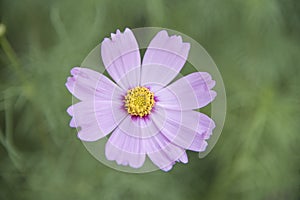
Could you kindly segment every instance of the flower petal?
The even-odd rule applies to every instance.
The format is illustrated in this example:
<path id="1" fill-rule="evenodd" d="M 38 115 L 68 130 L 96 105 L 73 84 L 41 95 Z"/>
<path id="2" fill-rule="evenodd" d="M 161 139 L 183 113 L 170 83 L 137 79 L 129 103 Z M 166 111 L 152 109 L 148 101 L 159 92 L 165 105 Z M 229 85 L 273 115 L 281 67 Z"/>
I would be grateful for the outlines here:
<path id="1" fill-rule="evenodd" d="M 180 160 L 183 155 L 185 152 L 185 150 L 170 142 L 162 133 L 158 133 L 158 134 L 150 138 L 147 138 L 144 142 L 145 149 L 147 153 L 147 154 L 154 164 L 164 171 L 169 171 L 175 163 L 175 161 Z"/>
<path id="2" fill-rule="evenodd" d="M 176 162 L 188 163 L 188 159 L 184 149 L 189 149 L 195 151 L 204 151 L 207 144 L 204 139 L 204 135 L 207 135 L 207 132 L 211 132 L 214 124 L 208 127 L 210 118 L 203 114 L 195 111 L 185 111 L 183 112 L 171 110 L 167 110 L 157 107 L 154 112 L 150 115 L 148 119 L 142 118 L 133 118 L 129 115 L 124 119 L 113 133 L 106 145 L 106 155 L 108 160 L 114 160 L 119 164 L 124 165 L 128 165 L 135 168 L 141 167 L 144 162 L 144 155 L 147 154 L 154 164 L 164 171 L 169 171 Z"/>
<path id="3" fill-rule="evenodd" d="M 164 124 L 167 119 L 164 109 L 160 108 L 156 108 L 156 109 L 152 111 L 150 115 L 147 117 L 142 118 L 138 117 L 133 117 L 129 115 L 120 123 L 118 127 L 125 133 L 133 137 L 142 138 L 149 138 L 158 134 L 161 129 L 162 129 Z M 154 123 L 154 120 L 161 122 L 159 123 Z"/>
<path id="4" fill-rule="evenodd" d="M 68 107 L 68 113 L 73 117 L 71 121 L 74 128 L 75 127 L 80 127 L 80 130 L 78 132 L 78 136 L 81 140 L 88 141 L 95 141 L 107 135 L 119 124 L 121 120 L 125 118 L 127 114 L 123 109 L 121 104 L 117 102 L 101 101 L 83 101 Z"/>
<path id="5" fill-rule="evenodd" d="M 185 164 L 188 163 L 188 157 L 185 151 L 182 156 L 179 158 L 178 162 L 181 162 Z"/>
<path id="6" fill-rule="evenodd" d="M 144 163 L 146 155 L 145 152 L 142 139 L 130 136 L 125 133 L 120 129 L 118 128 L 117 127 L 110 137 L 106 144 L 105 151 L 106 158 L 109 160 L 114 160 L 120 165 L 129 165 L 130 167 L 137 168 L 141 167 Z"/>
<path id="7" fill-rule="evenodd" d="M 118 29 L 116 34 L 111 34 L 111 39 L 105 38 L 101 45 L 101 54 L 104 66 L 110 75 L 119 86 L 126 90 L 139 85 L 140 75 L 140 69 L 141 61 L 139 49 L 138 44 L 136 40 L 134 35 L 130 29 L 126 28 L 123 34 Z M 121 78 L 129 74 L 127 73 L 131 73 L 130 78 Z"/>
<path id="8" fill-rule="evenodd" d="M 178 146 L 185 149 L 189 149 L 189 148 L 192 144 L 198 133 L 197 130 L 200 123 L 199 121 L 200 119 L 199 115 L 200 113 L 199 112 L 191 111 L 178 111 L 170 110 L 166 109 L 165 111 L 166 113 L 167 119 L 164 125 L 159 125 L 163 127 L 160 131 L 169 141 Z M 159 124 L 160 122 L 155 120 L 155 124 Z"/>
<path id="9" fill-rule="evenodd" d="M 198 125 L 198 122 L 191 111 L 187 112 L 176 111 L 172 110 L 165 110 L 167 120 L 166 120 L 163 125 L 159 120 L 153 119 L 155 124 L 163 128 L 160 131 L 170 142 L 185 149 L 189 147 L 194 139 L 197 133 L 196 131 L 195 131 Z"/>
<path id="10" fill-rule="evenodd" d="M 176 162 L 173 162 L 171 163 L 167 166 L 160 169 L 166 172 L 170 171 L 171 170 L 173 166 Z"/>
<path id="11" fill-rule="evenodd" d="M 161 122 L 155 118 L 153 118 L 154 123 L 163 128 L 159 130 L 169 141 L 184 149 L 196 151 L 204 151 L 207 144 L 205 140 L 209 138 L 212 133 L 212 131 L 215 127 L 215 122 L 207 116 L 199 112 L 193 111 L 181 111 L 165 109 L 164 110 L 166 117 L 166 119 L 163 125 L 160 124 Z"/>
<path id="12" fill-rule="evenodd" d="M 177 110 L 189 110 L 194 109 L 201 108 L 213 101 L 216 96 L 216 92 L 211 89 L 215 86 L 215 81 L 211 79 L 211 77 L 208 73 L 204 72 L 196 72 L 188 75 L 180 79 L 159 91 L 156 94 L 158 100 L 157 105 L 161 106 L 165 108 Z"/>
<path id="13" fill-rule="evenodd" d="M 184 149 L 171 142 L 168 138 L 164 136 L 161 130 L 164 130 L 164 126 L 166 125 L 168 118 L 164 109 L 159 107 L 155 107 L 151 114 L 146 118 L 132 117 L 128 115 L 119 125 L 118 127 L 122 132 L 130 137 L 136 138 L 142 140 L 145 151 L 154 164 L 158 166 L 161 170 L 170 170 L 175 162 L 180 159 L 185 151 Z M 118 159 L 119 161 L 123 159 L 116 156 L 114 160 Z M 185 145 L 190 146 L 192 142 L 193 137 L 190 141 L 189 145 Z M 175 116 L 180 118 L 180 116 Z"/>
<path id="14" fill-rule="evenodd" d="M 197 152 L 201 152 L 205 151 L 208 144 L 201 136 L 202 135 L 197 134 L 192 143 L 188 149 L 189 150 Z"/>
<path id="15" fill-rule="evenodd" d="M 184 65 L 188 56 L 190 48 L 190 43 L 183 43 L 181 36 L 168 36 L 168 33 L 164 30 L 158 33 L 152 40 L 149 45 L 145 53 L 142 64 L 141 79 L 141 85 L 145 86 L 150 85 L 155 85 L 157 90 L 163 87 L 172 81 L 180 71 Z"/>
<path id="16" fill-rule="evenodd" d="M 205 140 L 210 138 L 211 135 L 213 130 L 216 126 L 214 121 L 211 118 L 204 114 L 199 112 L 196 113 L 199 113 L 199 125 L 197 129 L 197 132 L 200 137 Z"/>
<path id="17" fill-rule="evenodd" d="M 86 68 L 74 67 L 71 71 L 71 73 L 72 77 L 68 77 L 66 84 L 67 89 L 77 98 L 80 100 L 92 101 L 94 98 L 98 100 L 112 100 L 113 97 L 118 98 L 122 97 L 122 90 L 105 76 L 93 70 Z"/>
<path id="18" fill-rule="evenodd" d="M 193 111 L 194 113 L 198 113 L 198 117 L 197 117 L 199 124 L 198 122 L 198 126 L 196 130 L 197 134 L 194 139 L 192 143 L 192 144 L 186 149 L 198 152 L 201 152 L 205 151 L 208 144 L 207 144 L 206 140 L 210 138 L 211 135 L 214 128 L 216 127 L 214 121 L 206 115 L 202 113 L 194 111 Z"/>

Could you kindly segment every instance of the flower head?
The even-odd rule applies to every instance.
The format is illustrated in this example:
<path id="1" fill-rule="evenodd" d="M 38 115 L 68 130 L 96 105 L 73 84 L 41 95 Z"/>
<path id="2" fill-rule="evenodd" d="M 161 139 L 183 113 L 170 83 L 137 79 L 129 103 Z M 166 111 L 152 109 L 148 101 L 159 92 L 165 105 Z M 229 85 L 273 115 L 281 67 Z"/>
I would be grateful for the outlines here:
<path id="1" fill-rule="evenodd" d="M 194 110 L 208 105 L 217 95 L 212 89 L 216 83 L 207 72 L 194 72 L 173 82 L 172 81 L 182 69 L 187 59 L 191 44 L 183 42 L 180 36 L 169 36 L 166 31 L 160 31 L 151 41 L 146 51 L 142 62 L 138 45 L 134 35 L 128 27 L 122 34 L 118 29 L 116 34 L 111 34 L 111 39 L 105 38 L 101 45 L 101 54 L 104 66 L 113 81 L 100 73 L 87 68 L 74 67 L 71 71 L 72 76 L 67 79 L 66 87 L 80 102 L 69 107 L 67 111 L 72 117 L 70 126 L 79 128 L 78 137 L 84 141 L 96 141 L 111 133 L 105 148 L 106 159 L 115 161 L 121 165 L 128 165 L 134 168 L 138 168 L 143 165 L 147 155 L 154 164 L 164 171 L 169 171 L 176 162 L 188 163 L 187 150 L 199 152 L 206 150 L 207 141 L 216 125 L 208 116 Z"/>

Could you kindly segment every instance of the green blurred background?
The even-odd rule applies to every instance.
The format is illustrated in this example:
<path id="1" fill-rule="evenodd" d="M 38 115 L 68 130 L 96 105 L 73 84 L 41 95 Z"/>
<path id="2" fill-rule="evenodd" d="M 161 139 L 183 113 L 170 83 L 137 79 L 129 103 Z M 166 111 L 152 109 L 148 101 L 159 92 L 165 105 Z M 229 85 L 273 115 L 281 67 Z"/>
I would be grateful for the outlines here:
<path id="1" fill-rule="evenodd" d="M 0 0 L 0 21 L 6 25 L 6 34 L 1 36 L 0 57 L 0 199 L 38 199 L 42 200 L 71 199 L 200 199 L 263 199 L 267 200 L 300 199 L 300 158 L 299 154 L 300 106 L 300 2 L 296 0 L 280 0 L 182 1 L 178 0 L 168 1 L 153 0 L 145 1 L 80 1 Z M 150 26 L 170 28 L 185 33 L 203 45 L 215 61 L 223 77 L 227 92 L 228 108 L 226 122 L 222 135 L 212 152 L 206 157 L 200 160 L 195 153 L 189 153 L 190 162 L 186 165 L 177 164 L 169 174 L 159 171 L 146 174 L 127 174 L 110 169 L 97 161 L 88 153 L 76 136 L 76 131 L 68 126 L 70 118 L 65 111 L 71 103 L 71 96 L 64 84 L 72 66 L 79 65 L 91 49 L 117 29 L 131 28 Z"/>

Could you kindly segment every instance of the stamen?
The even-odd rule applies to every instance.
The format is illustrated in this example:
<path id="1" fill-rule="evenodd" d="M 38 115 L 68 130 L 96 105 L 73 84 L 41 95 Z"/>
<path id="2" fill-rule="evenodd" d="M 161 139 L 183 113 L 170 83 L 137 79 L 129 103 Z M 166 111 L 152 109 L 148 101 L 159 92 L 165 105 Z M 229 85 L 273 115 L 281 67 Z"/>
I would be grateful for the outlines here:
<path id="1" fill-rule="evenodd" d="M 152 93 L 148 88 L 139 86 L 127 91 L 127 95 L 125 97 L 125 107 L 128 113 L 133 116 L 137 116 L 141 117 L 141 118 L 150 114 L 153 107 L 155 103 L 153 91 Z"/>

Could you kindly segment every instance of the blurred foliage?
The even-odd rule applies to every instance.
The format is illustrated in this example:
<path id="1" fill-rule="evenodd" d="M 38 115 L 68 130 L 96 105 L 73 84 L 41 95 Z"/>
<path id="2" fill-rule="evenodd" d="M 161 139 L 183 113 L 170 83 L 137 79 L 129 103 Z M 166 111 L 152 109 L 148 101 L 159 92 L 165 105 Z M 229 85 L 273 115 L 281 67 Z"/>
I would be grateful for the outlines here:
<path id="1" fill-rule="evenodd" d="M 0 0 L 0 20 L 6 27 L 6 34 L 1 36 L 0 61 L 0 199 L 132 199 L 282 199 L 300 199 L 299 153 L 300 106 L 300 48 L 300 3 L 296 0 L 252 0 L 206 1 L 202 0 L 182 1 L 178 0 L 168 1 L 155 0 L 149 1 L 89 1 L 55 1 L 26 0 L 20 1 Z M 70 117 L 64 112 L 71 103 L 71 97 L 64 85 L 71 67 L 79 65 L 88 52 L 105 37 L 118 28 L 122 30 L 126 27 L 142 27 L 153 26 L 170 28 L 187 34 L 203 45 L 216 62 L 223 76 L 227 92 L 228 108 L 226 124 L 220 139 L 214 149 L 206 158 L 199 160 L 196 153 L 189 153 L 190 161 L 188 165 L 178 164 L 168 173 L 158 171 L 146 174 L 128 174 L 119 172 L 102 165 L 88 153 L 76 136 L 76 131 L 68 127 Z"/>

